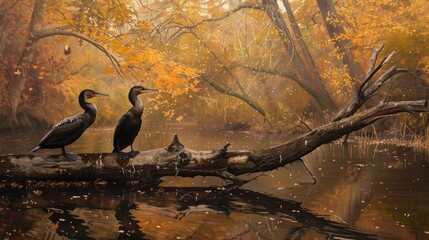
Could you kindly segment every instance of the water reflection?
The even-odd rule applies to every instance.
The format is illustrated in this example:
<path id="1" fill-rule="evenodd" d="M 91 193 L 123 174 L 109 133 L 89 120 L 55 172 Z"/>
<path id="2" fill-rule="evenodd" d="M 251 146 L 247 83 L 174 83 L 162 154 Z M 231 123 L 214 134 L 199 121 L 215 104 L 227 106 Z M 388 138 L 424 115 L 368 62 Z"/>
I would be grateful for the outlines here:
<path id="1" fill-rule="evenodd" d="M 135 218 L 130 211 L 132 209 L 137 209 L 137 206 L 135 202 L 131 202 L 125 198 L 115 209 L 115 216 L 120 225 L 119 230 L 119 234 L 117 239 L 145 239 L 145 234 L 141 232 L 139 225 L 139 221 L 135 219 Z"/>
<path id="2" fill-rule="evenodd" d="M 86 188 L 44 189 L 42 194 L 36 196 L 30 188 L 12 189 L 3 189 L 1 194 L 12 201 L 0 203 L 3 212 L 14 212 L 21 221 L 3 224 L 3 230 L 8 229 L 11 238 L 16 239 L 28 237 L 39 239 L 55 239 L 54 236 L 76 239 L 213 239 L 214 235 L 218 239 L 256 239 L 329 238 L 339 237 L 357 239 L 373 239 L 375 235 L 365 234 L 346 225 L 325 219 L 304 208 L 297 202 L 274 197 L 248 190 L 239 190 L 228 192 L 215 188 L 172 188 L 135 189 L 124 183 L 117 183 L 102 188 L 90 187 Z M 98 225 L 92 222 L 101 222 L 110 218 L 107 223 L 113 219 L 117 228 L 111 228 L 109 235 Z M 35 212 L 42 214 L 38 218 L 30 218 L 28 212 Z M 2 215 L 1 222 L 6 223 L 7 215 Z M 87 214 L 93 211 L 100 211 L 104 214 Z M 25 225 L 29 229 L 21 229 Z M 39 221 L 46 218 L 50 220 Z M 49 230 L 44 232 L 39 229 Z M 22 235 L 14 234 L 18 232 Z"/>
<path id="3" fill-rule="evenodd" d="M 91 239 L 133 239 L 169 239 L 176 238 L 213 239 L 217 235 L 221 239 L 294 239 L 323 239 L 335 236 L 347 238 L 370 238 L 376 236 L 380 239 L 429 239 L 429 190 L 426 185 L 429 181 L 428 150 L 382 145 L 351 144 L 347 147 L 335 144 L 329 144 L 306 156 L 304 160 L 318 180 L 317 185 L 308 192 L 313 180 L 300 163 L 294 164 L 264 174 L 231 195 L 223 192 L 212 186 L 222 186 L 226 183 L 215 177 L 180 178 L 167 176 L 159 187 L 151 190 L 117 183 L 111 186 L 87 185 L 77 188 L 60 183 L 54 184 L 56 188 L 48 188 L 33 184 L 31 188 L 18 189 L 18 185 L 7 188 L 0 182 L 0 239 L 53 239 L 62 238 Z M 143 129 L 134 147 L 140 150 L 165 147 L 170 144 L 174 133 L 178 133 L 185 146 L 195 149 L 208 150 L 222 147 L 227 142 L 232 143 L 231 149 L 263 148 L 284 142 L 290 136 L 272 135 L 257 135 L 246 132 L 205 131 L 187 126 L 183 128 L 171 126 L 168 131 L 163 132 L 158 129 Z M 68 149 L 75 152 L 110 152 L 113 129 L 91 129 Z M 29 133 L 0 133 L 0 153 L 27 153 L 46 131 Z M 257 175 L 245 175 L 241 178 L 252 178 Z M 55 149 L 43 151 L 57 153 Z"/>
<path id="4" fill-rule="evenodd" d="M 47 208 L 43 209 L 47 212 L 48 217 L 51 222 L 53 227 L 56 228 L 56 232 L 58 235 L 73 239 L 91 240 L 95 238 L 93 238 L 88 236 L 88 231 L 89 227 L 84 225 L 85 224 L 84 220 L 80 219 L 79 216 L 75 215 L 71 213 L 74 207 L 70 205 L 67 205 L 52 209 Z"/>

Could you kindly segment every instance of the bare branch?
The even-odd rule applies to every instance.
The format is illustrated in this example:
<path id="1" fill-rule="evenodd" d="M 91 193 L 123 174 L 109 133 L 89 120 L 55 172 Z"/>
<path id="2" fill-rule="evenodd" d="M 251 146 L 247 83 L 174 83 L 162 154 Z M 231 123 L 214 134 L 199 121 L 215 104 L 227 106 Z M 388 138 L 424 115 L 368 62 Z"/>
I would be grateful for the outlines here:
<path id="1" fill-rule="evenodd" d="M 236 84 L 242 93 L 240 94 L 232 90 L 232 87 L 224 88 L 219 85 L 215 83 L 211 80 L 204 76 L 201 76 L 203 80 L 204 80 L 208 83 L 219 92 L 238 98 L 244 101 L 248 104 L 253 108 L 265 118 L 267 117 L 265 111 L 259 104 L 249 97 L 244 88 L 240 82 L 229 68 L 220 58 L 210 46 L 199 36 L 191 29 L 188 31 L 205 47 L 222 67 L 234 80 L 234 84 Z"/>
<path id="2" fill-rule="evenodd" d="M 186 25 L 176 22 L 175 21 L 175 25 L 167 26 L 164 25 L 166 24 L 162 24 L 162 27 L 166 29 L 173 28 L 178 28 L 179 30 L 173 34 L 172 34 L 170 38 L 173 39 L 178 36 L 182 35 L 185 30 L 189 30 L 197 27 L 205 23 L 221 21 L 229 17 L 235 13 L 243 9 L 250 9 L 263 10 L 266 8 L 262 5 L 252 4 L 242 4 L 235 9 L 231 10 L 221 17 L 215 18 L 204 19 L 191 25 Z M 192 22 L 186 15 L 181 15 L 187 19 L 185 20 Z M 159 28 L 160 26 L 156 27 Z M 172 21 L 169 22 L 172 23 Z"/>
<path id="3" fill-rule="evenodd" d="M 246 95 L 240 94 L 234 91 L 230 88 L 226 88 L 222 87 L 214 82 L 203 75 L 201 75 L 201 78 L 216 90 L 221 93 L 229 95 L 240 99 L 244 101 L 248 104 L 265 118 L 266 118 L 266 114 L 264 109 L 256 102 L 250 98 Z"/>
<path id="4" fill-rule="evenodd" d="M 299 122 L 305 126 L 308 130 L 309 131 L 313 130 L 302 120 L 302 119 L 292 108 L 286 105 L 284 105 L 298 120 Z"/>
<path id="5" fill-rule="evenodd" d="M 380 64 L 371 71 L 363 82 L 359 88 L 358 93 L 356 94 L 360 95 L 362 94 L 362 90 L 366 87 L 367 84 L 375 74 L 379 70 L 392 58 L 395 53 L 393 50 L 387 57 L 383 58 L 383 59 Z"/>
<path id="6" fill-rule="evenodd" d="M 65 78 L 57 82 L 56 81 L 56 85 L 58 85 L 65 81 L 66 80 L 71 76 L 73 76 L 77 74 L 82 70 L 87 67 L 91 67 L 93 65 L 85 64 L 80 67 L 80 68 L 73 71 Z"/>
<path id="7" fill-rule="evenodd" d="M 119 77 L 122 78 L 123 76 L 122 70 L 120 69 L 120 65 L 117 59 L 103 46 L 96 42 L 90 38 L 82 34 L 67 30 L 61 30 L 61 28 L 56 28 L 48 30 L 41 32 L 36 32 L 33 36 L 37 39 L 47 38 L 47 37 L 63 35 L 64 36 L 70 36 L 78 38 L 87 42 L 91 44 L 101 51 L 109 58 L 115 69 Z"/>
<path id="8" fill-rule="evenodd" d="M 298 79 L 294 76 L 286 73 L 281 72 L 276 70 L 268 69 L 260 67 L 242 66 L 244 68 L 252 71 L 269 74 L 276 75 L 287 78 L 291 80 L 299 85 L 304 88 L 302 85 L 302 81 Z"/>
<path id="9" fill-rule="evenodd" d="M 251 4 L 243 4 L 228 12 L 224 15 L 220 17 L 216 18 L 214 18 L 204 19 L 198 22 L 191 25 L 187 25 L 181 26 L 183 25 L 179 25 L 169 26 L 172 28 L 177 28 L 188 29 L 195 28 L 204 23 L 209 22 L 214 22 L 223 20 L 229 17 L 235 13 L 243 9 L 249 9 L 264 10 L 265 7 L 261 5 Z"/>
<path id="10" fill-rule="evenodd" d="M 381 52 L 384 47 L 384 43 L 382 43 L 378 49 L 374 49 L 374 50 L 371 57 L 370 62 L 370 63 L 367 74 L 368 75 L 373 71 L 377 60 L 380 52 Z"/>
<path id="11" fill-rule="evenodd" d="M 407 69 L 398 69 L 394 66 L 387 71 L 383 74 L 370 86 L 365 89 L 362 93 L 351 100 L 337 115 L 333 120 L 333 122 L 338 121 L 346 117 L 348 117 L 354 114 L 368 99 L 376 94 L 378 89 L 390 79 L 398 74 L 403 74 L 408 72 Z"/>

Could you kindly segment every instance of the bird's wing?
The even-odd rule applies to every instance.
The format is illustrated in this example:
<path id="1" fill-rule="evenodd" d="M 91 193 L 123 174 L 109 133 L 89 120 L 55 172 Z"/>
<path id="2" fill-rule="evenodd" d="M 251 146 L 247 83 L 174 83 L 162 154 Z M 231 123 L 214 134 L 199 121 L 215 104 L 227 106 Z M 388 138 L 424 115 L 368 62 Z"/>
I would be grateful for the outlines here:
<path id="1" fill-rule="evenodd" d="M 113 142 L 114 150 L 112 151 L 120 151 L 120 145 L 119 140 L 121 136 L 119 135 L 123 132 L 126 125 L 127 119 L 127 113 L 120 118 L 120 119 L 115 129 Z"/>
<path id="2" fill-rule="evenodd" d="M 126 124 L 127 120 L 127 116 L 126 114 L 122 116 L 119 121 L 115 129 L 114 135 L 114 139 L 116 140 L 118 136 L 118 134 L 122 132 L 123 129 Z"/>
<path id="3" fill-rule="evenodd" d="M 42 138 L 39 145 L 41 145 L 56 142 L 78 132 L 82 132 L 85 130 L 84 123 L 84 116 L 83 114 L 79 114 L 64 119 L 53 126 L 51 130 Z"/>
<path id="4" fill-rule="evenodd" d="M 65 125 L 71 126 L 78 123 L 82 122 L 84 117 L 83 114 L 79 114 L 69 117 L 66 118 L 55 124 L 52 129 L 57 128 L 61 126 L 67 126 Z"/>
<path id="5" fill-rule="evenodd" d="M 73 116 L 66 118 L 54 125 L 51 131 L 60 134 L 60 133 L 67 134 L 74 132 L 78 129 L 85 128 L 83 127 L 84 123 L 84 114 L 78 114 Z"/>

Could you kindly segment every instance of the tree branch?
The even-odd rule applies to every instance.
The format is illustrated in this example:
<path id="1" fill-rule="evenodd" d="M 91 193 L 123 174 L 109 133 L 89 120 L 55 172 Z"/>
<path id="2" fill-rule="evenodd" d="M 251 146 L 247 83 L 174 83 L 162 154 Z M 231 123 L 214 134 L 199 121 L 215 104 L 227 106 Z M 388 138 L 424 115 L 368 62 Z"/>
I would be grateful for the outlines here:
<path id="1" fill-rule="evenodd" d="M 37 39 L 41 39 L 53 36 L 60 36 L 58 35 L 66 36 L 70 36 L 78 38 L 91 44 L 104 53 L 109 59 L 113 65 L 116 71 L 120 78 L 122 78 L 123 74 L 120 68 L 120 64 L 116 58 L 103 46 L 86 36 L 69 30 L 64 30 L 61 28 L 53 28 L 55 29 L 48 30 L 41 32 L 36 32 L 33 36 Z"/>
<path id="2" fill-rule="evenodd" d="M 357 94 L 335 117 L 332 122 L 334 122 L 344 118 L 352 115 L 371 97 L 375 95 L 380 87 L 384 84 L 390 79 L 394 77 L 395 75 L 408 72 L 406 69 L 399 69 L 394 66 L 387 71 L 383 74 L 375 81 L 370 85 L 365 88 L 364 87 L 375 74 L 376 72 L 380 70 L 383 65 L 393 56 L 394 52 L 392 52 L 389 56 L 384 58 L 380 64 L 372 70 L 366 79 L 361 85 Z M 371 62 L 375 62 L 378 55 L 378 53 L 373 53 L 374 58 L 371 59 Z M 377 49 L 373 52 L 378 52 L 379 50 Z"/>
<path id="3" fill-rule="evenodd" d="M 204 19 L 191 25 L 179 25 L 169 26 L 169 28 L 191 29 L 193 28 L 195 28 L 204 23 L 210 22 L 214 22 L 223 20 L 229 17 L 235 13 L 243 9 L 249 9 L 264 10 L 264 6 L 255 4 L 243 4 L 228 12 L 224 15 L 220 17 L 216 18 L 214 18 Z"/>
<path id="4" fill-rule="evenodd" d="M 375 74 L 379 70 L 392 58 L 395 53 L 393 50 L 388 56 L 383 58 L 383 59 L 378 66 L 373 69 L 368 75 L 361 85 L 360 86 L 358 91 L 358 95 L 361 95 L 363 90 L 366 86 L 367 84 Z M 375 51 L 377 51 L 376 49 Z"/>
<path id="5" fill-rule="evenodd" d="M 379 54 L 382 50 L 384 47 L 384 43 L 382 43 L 379 48 L 374 50 L 371 57 L 370 62 L 370 64 L 368 70 L 367 75 L 371 75 L 369 74 L 374 70 L 376 62 L 378 58 Z"/>
<path id="6" fill-rule="evenodd" d="M 199 36 L 191 29 L 192 30 L 189 30 L 192 35 L 204 46 L 219 63 L 226 72 L 234 79 L 234 83 L 238 86 L 242 94 L 243 95 L 247 96 L 247 94 L 244 89 L 240 82 L 238 80 L 233 73 L 229 68 L 220 58 L 215 52 L 213 48 L 212 48 Z"/>
<path id="7" fill-rule="evenodd" d="M 256 72 L 265 73 L 273 75 L 276 75 L 287 78 L 298 84 L 299 86 L 305 90 L 306 89 L 301 80 L 292 75 L 275 70 L 260 67 L 242 66 L 245 69 L 250 70 Z"/>
<path id="8" fill-rule="evenodd" d="M 298 120 L 298 121 L 306 127 L 308 131 L 311 131 L 312 130 L 299 115 L 290 107 L 286 105 L 284 105 Z"/>
<path id="9" fill-rule="evenodd" d="M 229 68 L 220 58 L 210 46 L 199 36 L 191 28 L 189 31 L 210 53 L 222 67 L 234 80 L 234 84 L 236 84 L 242 93 L 240 94 L 232 90 L 232 87 L 224 88 L 210 80 L 205 76 L 201 75 L 202 79 L 208 83 L 216 90 L 220 92 L 240 99 L 244 101 L 252 107 L 266 119 L 266 113 L 264 109 L 255 101 L 249 97 L 244 88 L 240 82 Z"/>
<path id="10" fill-rule="evenodd" d="M 71 76 L 77 75 L 80 71 L 87 67 L 91 67 L 93 65 L 86 64 L 82 65 L 79 69 L 77 69 L 71 72 L 70 73 L 68 77 L 64 78 L 61 80 L 57 82 L 56 81 L 56 85 L 58 85 L 62 83 L 66 80 Z"/>
<path id="11" fill-rule="evenodd" d="M 201 78 L 216 90 L 222 94 L 226 94 L 230 96 L 235 97 L 242 100 L 248 104 L 265 118 L 266 118 L 266 113 L 264 109 L 256 102 L 250 98 L 246 95 L 240 94 L 234 91 L 230 88 L 226 88 L 222 87 L 206 77 L 207 76 L 201 75 Z"/>

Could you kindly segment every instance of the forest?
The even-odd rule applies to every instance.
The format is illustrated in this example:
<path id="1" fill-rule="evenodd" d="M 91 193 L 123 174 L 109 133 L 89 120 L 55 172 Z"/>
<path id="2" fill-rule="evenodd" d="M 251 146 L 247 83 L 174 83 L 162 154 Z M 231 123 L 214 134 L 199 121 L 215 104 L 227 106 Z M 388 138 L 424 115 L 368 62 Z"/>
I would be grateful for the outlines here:
<path id="1" fill-rule="evenodd" d="M 428 209 L 429 193 L 427 189 L 429 158 L 427 144 L 429 101 L 429 2 L 425 0 L 211 0 L 1 0 L 0 5 L 0 181 L 0 239 L 187 239 L 388 239 L 424 239 L 429 235 Z M 77 141 L 66 147 L 77 156 L 70 160 L 61 146 L 63 156 L 56 149 L 30 153 L 42 137 L 62 119 L 82 112 L 79 95 L 83 89 L 93 89 L 110 97 L 90 99 L 96 106 L 96 120 Z M 128 154 L 116 153 L 113 130 L 130 106 L 128 91 L 135 86 L 144 86 L 153 92 L 139 97 L 144 104 L 143 126 Z"/>
<path id="2" fill-rule="evenodd" d="M 216 126 L 233 129 L 238 128 L 251 129 L 256 132 L 301 133 L 327 122 L 355 95 L 371 67 L 370 61 L 374 50 L 383 46 L 379 56 L 393 55 L 376 77 L 395 65 L 400 70 L 365 103 L 365 107 L 371 107 L 383 100 L 416 100 L 427 99 L 427 72 L 429 68 L 428 25 L 428 4 L 425 0 L 407 1 L 388 0 L 384 1 L 272 1 L 131 1 L 127 0 L 99 1 L 61 1 L 39 0 L 35 1 L 5 0 L 0 4 L 0 61 L 0 112 L 2 129 L 31 128 L 51 125 L 60 119 L 79 111 L 77 96 L 81 89 L 90 88 L 110 93 L 110 99 L 101 100 L 103 106 L 95 125 L 104 127 L 113 126 L 122 113 L 113 111 L 126 104 L 126 95 L 130 86 L 141 84 L 159 89 L 159 93 L 148 97 L 144 119 L 148 122 L 164 123 L 191 122 L 204 127 Z M 428 122 L 425 114 L 402 116 L 384 124 L 384 129 L 396 129 L 399 136 L 424 134 Z"/>

